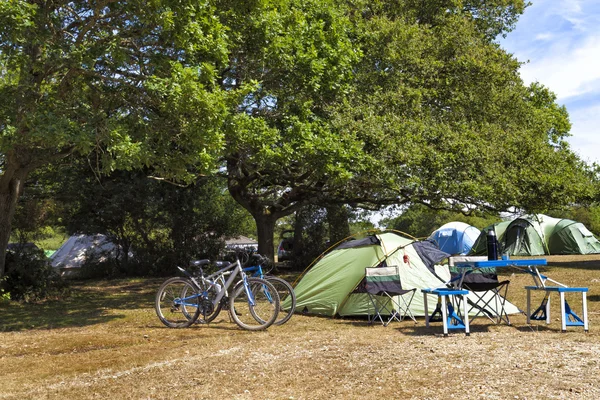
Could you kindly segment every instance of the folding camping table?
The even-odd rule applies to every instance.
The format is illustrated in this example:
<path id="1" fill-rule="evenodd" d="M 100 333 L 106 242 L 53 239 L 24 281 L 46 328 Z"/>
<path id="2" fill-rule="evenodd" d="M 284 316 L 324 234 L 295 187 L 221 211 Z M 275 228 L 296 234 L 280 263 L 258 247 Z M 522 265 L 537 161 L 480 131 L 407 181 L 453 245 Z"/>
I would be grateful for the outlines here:
<path id="1" fill-rule="evenodd" d="M 456 259 L 455 265 L 461 272 L 457 285 L 458 288 L 462 288 L 462 283 L 466 274 L 474 269 L 481 268 L 491 268 L 514 267 L 531 275 L 534 282 L 534 286 L 526 286 L 527 294 L 527 324 L 530 324 L 531 319 L 538 320 L 545 320 L 547 325 L 550 323 L 550 293 L 558 293 L 560 297 L 561 317 L 561 331 L 565 332 L 567 326 L 579 326 L 583 327 L 585 332 L 588 332 L 589 326 L 587 312 L 587 296 L 588 288 L 584 287 L 569 287 L 544 275 L 539 272 L 538 266 L 548 265 L 546 259 L 526 259 L 514 260 L 509 258 L 500 260 L 490 260 L 472 261 Z M 581 293 L 582 299 L 582 318 L 575 314 L 566 301 L 565 295 L 568 293 Z M 540 307 L 532 313 L 531 310 L 531 291 L 545 291 L 545 296 Z M 555 285 L 550 286 L 545 283 L 551 282 Z"/>
<path id="2" fill-rule="evenodd" d="M 451 257 L 450 264 L 459 271 L 458 276 L 448 283 L 459 289 L 468 289 L 471 287 L 466 285 L 465 278 L 468 274 L 473 273 L 477 270 L 492 269 L 507 267 L 514 267 L 528 273 L 532 276 L 536 286 L 543 286 L 545 281 L 549 278 L 541 274 L 537 267 L 540 265 L 546 265 L 546 259 L 540 259 L 516 260 L 506 258 L 501 260 L 489 260 L 485 257 Z M 486 300 L 481 296 L 480 298 L 487 312 L 479 311 L 474 318 L 478 315 L 485 315 L 493 321 L 497 323 L 503 321 L 510 325 L 510 320 L 504 309 L 504 305 L 507 286 L 503 295 L 497 291 L 493 296 L 501 296 L 498 298 L 493 298 Z M 491 301 L 496 301 L 496 307 L 487 307 Z M 508 281 L 504 284 L 508 286 Z"/>

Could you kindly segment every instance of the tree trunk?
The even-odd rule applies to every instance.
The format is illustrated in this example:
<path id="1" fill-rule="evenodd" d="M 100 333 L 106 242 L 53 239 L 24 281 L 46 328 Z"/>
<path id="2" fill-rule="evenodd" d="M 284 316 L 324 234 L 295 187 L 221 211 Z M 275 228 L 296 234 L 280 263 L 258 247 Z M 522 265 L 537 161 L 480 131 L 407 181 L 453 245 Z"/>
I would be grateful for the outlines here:
<path id="1" fill-rule="evenodd" d="M 336 243 L 350 236 L 349 213 L 347 206 L 343 205 L 331 205 L 327 207 L 327 219 L 329 227 L 329 237 L 331 244 Z"/>
<path id="2" fill-rule="evenodd" d="M 276 221 L 281 218 L 294 213 L 304 205 L 302 201 L 292 202 L 288 202 L 284 205 L 278 204 L 266 205 L 260 201 L 252 194 L 248 192 L 248 185 L 245 181 L 246 178 L 244 174 L 234 174 L 230 172 L 228 176 L 228 189 L 231 196 L 245 209 L 253 216 L 257 227 L 258 245 L 258 253 L 274 261 L 274 233 Z M 239 169 L 236 163 L 236 159 L 228 160 L 228 171 L 236 171 Z"/>
<path id="3" fill-rule="evenodd" d="M 26 172 L 22 170 L 16 170 L 11 168 L 10 164 L 6 164 L 7 169 L 0 177 L 0 278 L 4 276 L 5 272 L 5 263 L 6 251 L 10 238 L 13 217 L 16 209 L 18 199 L 21 192 L 23 183 L 26 176 Z"/>
<path id="4" fill-rule="evenodd" d="M 302 260 L 304 252 L 305 244 L 306 240 L 303 234 L 307 224 L 307 218 L 313 217 L 310 211 L 306 209 L 309 207 L 304 207 L 296 212 L 294 222 L 294 230 L 293 243 L 292 254 L 294 267 L 296 267 L 295 262 Z"/>
<path id="5" fill-rule="evenodd" d="M 267 257 L 271 260 L 274 260 L 274 234 L 275 224 L 277 219 L 271 214 L 263 212 L 256 213 L 253 213 L 257 228 L 258 244 L 258 253 Z"/>

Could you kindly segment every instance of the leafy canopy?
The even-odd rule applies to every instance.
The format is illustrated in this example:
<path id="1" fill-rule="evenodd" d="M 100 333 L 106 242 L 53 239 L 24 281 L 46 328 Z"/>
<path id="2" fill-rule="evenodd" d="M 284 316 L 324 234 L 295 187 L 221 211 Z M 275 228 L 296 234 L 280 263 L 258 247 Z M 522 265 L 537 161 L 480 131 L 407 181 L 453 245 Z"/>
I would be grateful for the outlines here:
<path id="1" fill-rule="evenodd" d="M 493 40 L 511 30 L 526 4 L 521 0 L 404 0 L 207 0 L 109 0 L 41 1 L 11 0 L 0 3 L 0 143 L 0 190 L 11 171 L 30 170 L 57 157 L 77 151 L 87 156 L 91 165 L 108 171 L 143 167 L 157 177 L 187 182 L 218 169 L 227 176 L 230 194 L 257 219 L 259 230 L 268 225 L 264 235 L 272 234 L 274 221 L 310 203 L 346 203 L 376 207 L 386 204 L 421 203 L 436 207 L 503 209 L 512 206 L 533 210 L 546 207 L 550 203 L 573 201 L 586 189 L 587 171 L 565 142 L 570 127 L 567 113 L 548 89 L 536 84 L 526 87 L 519 77 L 520 63 Z"/>
<path id="2" fill-rule="evenodd" d="M 220 127 L 230 102 L 238 98 L 238 91 L 226 91 L 219 87 L 215 79 L 218 70 L 227 63 L 227 30 L 215 16 L 215 6 L 209 2 L 152 0 L 44 1 L 9 0 L 0 4 L 0 94 L 0 152 L 4 157 L 5 168 L 16 158 L 22 166 L 36 166 L 64 153 L 94 154 L 91 158 L 106 170 L 152 165 L 156 172 L 164 177 L 189 180 L 192 173 L 212 170 L 223 146 L 223 137 Z"/>

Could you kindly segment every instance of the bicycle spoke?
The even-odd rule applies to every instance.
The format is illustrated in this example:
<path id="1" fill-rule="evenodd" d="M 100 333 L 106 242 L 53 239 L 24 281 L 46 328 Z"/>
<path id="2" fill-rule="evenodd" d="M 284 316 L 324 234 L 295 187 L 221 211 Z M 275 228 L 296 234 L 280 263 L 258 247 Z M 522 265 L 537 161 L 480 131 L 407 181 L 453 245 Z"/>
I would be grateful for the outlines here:
<path id="1" fill-rule="evenodd" d="M 230 300 L 230 313 L 232 318 L 240 327 L 250 330 L 260 330 L 265 329 L 272 324 L 276 320 L 279 309 L 279 297 L 275 288 L 270 283 L 265 280 L 257 278 L 248 278 L 248 288 L 242 283 L 238 284 L 234 289 L 233 294 Z"/>
<path id="2" fill-rule="evenodd" d="M 155 300 L 155 310 L 160 320 L 167 326 L 173 328 L 183 328 L 191 325 L 198 316 L 199 310 L 198 306 L 199 302 L 199 296 L 192 284 L 188 279 L 176 277 L 169 279 L 162 284 L 157 293 Z"/>

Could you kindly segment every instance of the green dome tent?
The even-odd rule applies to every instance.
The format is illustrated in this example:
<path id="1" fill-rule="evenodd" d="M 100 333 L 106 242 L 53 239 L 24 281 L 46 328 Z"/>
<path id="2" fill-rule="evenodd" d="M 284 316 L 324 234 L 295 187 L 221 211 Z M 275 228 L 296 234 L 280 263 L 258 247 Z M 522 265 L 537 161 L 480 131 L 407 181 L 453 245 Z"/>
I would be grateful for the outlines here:
<path id="1" fill-rule="evenodd" d="M 294 289 L 297 301 L 296 312 L 329 316 L 366 316 L 373 307 L 365 293 L 353 293 L 364 277 L 366 267 L 400 265 L 402 286 L 406 289 L 440 287 L 450 279 L 450 273 L 447 265 L 436 265 L 450 255 L 440 251 L 433 242 L 425 241 L 420 242 L 405 238 L 393 232 L 385 232 L 343 243 L 321 257 L 317 263 L 303 276 Z M 423 295 L 418 291 L 414 297 L 410 309 L 415 316 L 424 316 Z M 510 314 L 520 312 L 515 306 L 506 302 L 505 308 Z M 436 298 L 431 296 L 430 303 L 435 303 Z"/>
<path id="2" fill-rule="evenodd" d="M 548 246 L 549 254 L 587 254 L 600 253 L 600 243 L 590 231 L 581 223 L 571 220 L 563 219 L 558 222 L 548 240 Z"/>
<path id="3" fill-rule="evenodd" d="M 494 228 L 499 245 L 499 252 L 513 256 L 557 255 L 576 254 L 585 254 L 600 253 L 600 243 L 595 237 L 582 223 L 567 219 L 560 219 L 541 214 L 519 217 L 512 221 L 501 222 L 484 228 L 472 249 L 471 254 L 476 255 L 485 255 L 487 251 L 487 232 Z"/>
<path id="4" fill-rule="evenodd" d="M 480 256 L 487 255 L 487 234 L 490 230 L 494 230 L 500 247 L 507 227 L 510 223 L 510 221 L 504 221 L 497 223 L 493 224 L 482 229 L 480 234 L 471 249 L 469 255 L 475 255 Z"/>

